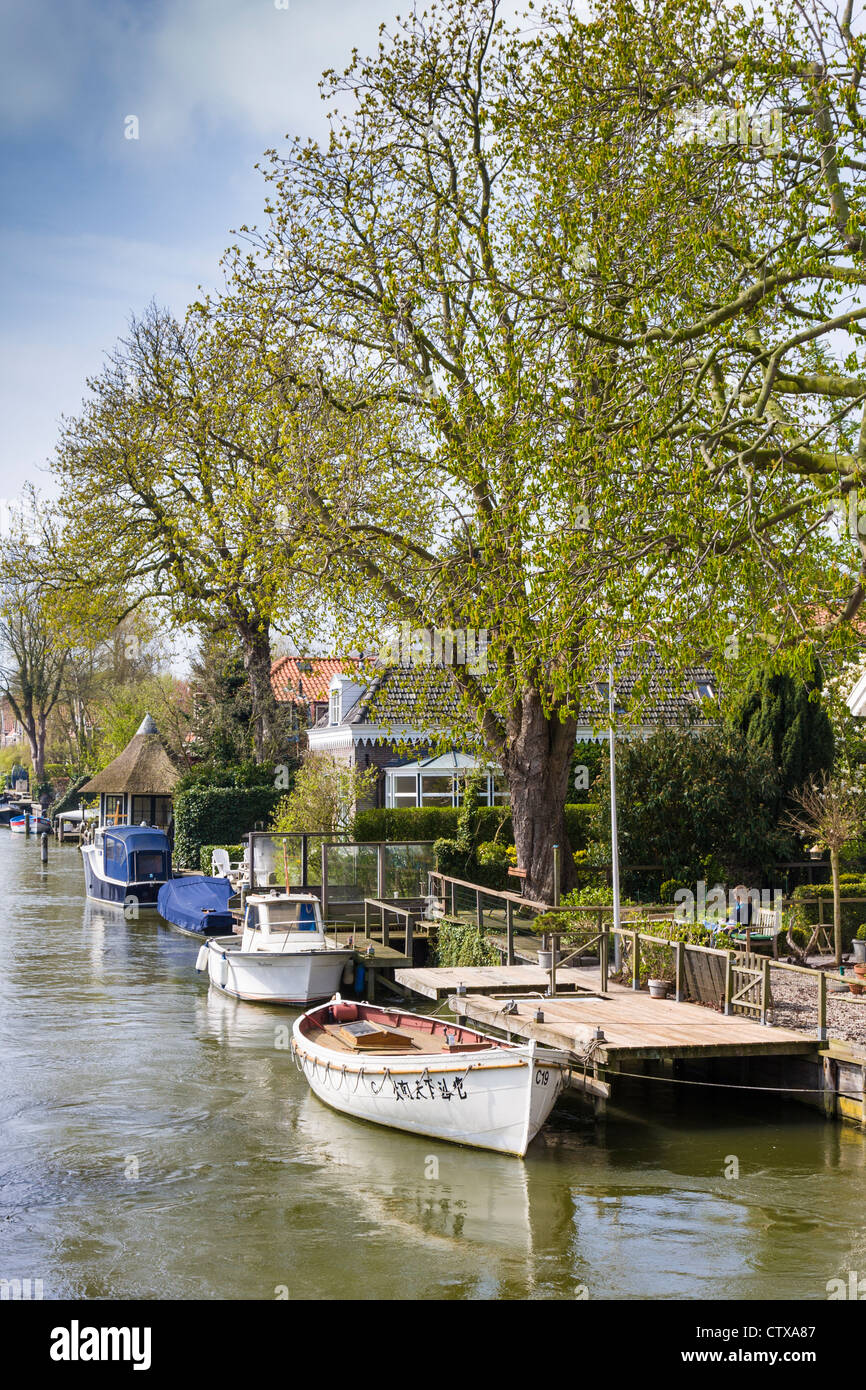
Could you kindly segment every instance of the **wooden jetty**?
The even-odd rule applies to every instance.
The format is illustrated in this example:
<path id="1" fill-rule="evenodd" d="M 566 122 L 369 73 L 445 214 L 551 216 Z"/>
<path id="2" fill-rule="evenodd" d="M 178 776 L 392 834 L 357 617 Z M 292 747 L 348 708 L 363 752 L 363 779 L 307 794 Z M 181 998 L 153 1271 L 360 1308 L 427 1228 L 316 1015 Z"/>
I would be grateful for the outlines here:
<path id="1" fill-rule="evenodd" d="M 531 965 L 509 966 L 492 966 L 441 968 L 412 968 L 395 970 L 395 983 L 413 992 L 433 1000 L 440 1000 L 454 994 L 459 986 L 463 986 L 474 995 L 501 994 L 525 995 L 531 993 L 542 995 L 549 987 L 550 971 Z M 561 993 L 588 992 L 587 969 L 563 967 L 556 971 L 557 990 Z"/>
<path id="2" fill-rule="evenodd" d="M 603 1114 L 619 1073 L 662 1076 L 673 1080 L 688 1067 L 691 1080 L 701 1075 L 719 1076 L 717 1064 L 736 1063 L 738 1078 L 746 1075 L 742 1067 L 780 1059 L 817 1064 L 814 1104 L 823 1086 L 820 1077 L 820 1041 L 793 1030 L 767 1026 L 740 1016 L 727 1016 L 696 1004 L 652 999 L 648 994 L 610 983 L 605 991 L 584 989 L 572 997 L 539 998 L 473 993 L 449 995 L 450 1010 L 476 1025 L 569 1051 L 574 1059 L 571 1086 L 592 1097 L 597 1114 Z M 802 1078 L 787 1082 L 795 1090 Z M 594 972 L 580 970 L 583 977 Z"/>

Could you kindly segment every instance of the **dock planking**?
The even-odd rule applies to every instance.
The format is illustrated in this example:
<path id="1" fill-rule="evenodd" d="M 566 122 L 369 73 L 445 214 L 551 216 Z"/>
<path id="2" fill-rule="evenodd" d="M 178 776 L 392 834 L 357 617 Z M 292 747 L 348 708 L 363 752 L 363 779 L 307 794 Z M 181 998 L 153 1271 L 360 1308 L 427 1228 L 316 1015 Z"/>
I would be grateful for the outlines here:
<path id="1" fill-rule="evenodd" d="M 594 1062 L 608 1066 L 645 1058 L 710 1058 L 785 1055 L 816 1055 L 821 1043 L 793 1030 L 765 1026 L 740 1016 L 727 1016 L 696 1004 L 651 999 L 648 994 L 611 983 L 606 994 L 586 992 L 572 998 L 515 999 L 516 1012 L 502 1012 L 512 996 L 492 997 L 477 992 L 448 998 L 451 1009 L 478 1024 L 496 1028 L 520 1037 L 569 1050 L 582 1058 L 591 1044 Z M 544 1015 L 543 1023 L 536 1022 L 533 1015 L 539 1007 Z M 584 978 L 594 972 L 580 971 Z"/>
<path id="2" fill-rule="evenodd" d="M 459 985 L 463 985 L 475 995 L 504 992 L 516 995 L 529 993 L 542 994 L 549 988 L 550 972 L 535 966 L 523 965 L 518 966 L 489 966 L 397 969 L 395 973 L 395 982 L 402 987 L 434 1000 L 443 999 L 454 993 Z M 586 970 L 560 966 L 556 973 L 557 989 L 563 993 L 583 991 L 594 988 Z"/>

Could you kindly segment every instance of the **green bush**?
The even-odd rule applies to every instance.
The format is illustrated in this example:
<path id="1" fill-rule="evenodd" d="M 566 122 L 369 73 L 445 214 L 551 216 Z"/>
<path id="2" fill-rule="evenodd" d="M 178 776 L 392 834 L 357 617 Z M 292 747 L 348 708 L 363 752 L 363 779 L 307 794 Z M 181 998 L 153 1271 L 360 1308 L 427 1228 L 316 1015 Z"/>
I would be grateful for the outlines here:
<path id="1" fill-rule="evenodd" d="M 855 939 L 860 940 L 866 940 L 866 923 L 859 925 L 856 934 Z"/>
<path id="2" fill-rule="evenodd" d="M 282 793 L 274 785 L 253 787 L 225 787 L 191 786 L 175 797 L 174 806 L 175 828 L 174 857 L 178 867 L 196 869 L 199 865 L 202 844 L 234 844 L 255 828 L 257 822 L 267 824 Z"/>
<path id="3" fill-rule="evenodd" d="M 200 846 L 199 861 L 199 868 L 202 873 L 209 876 L 211 872 L 211 859 L 213 850 L 219 848 L 224 849 L 228 852 L 229 858 L 232 862 L 238 862 L 243 860 L 246 847 L 244 841 L 233 844 L 204 844 Z"/>
<path id="4" fill-rule="evenodd" d="M 500 963 L 500 952 L 488 942 L 476 924 L 454 919 L 444 918 L 437 925 L 435 945 L 432 952 L 432 965 L 445 968 L 496 965 Z"/>

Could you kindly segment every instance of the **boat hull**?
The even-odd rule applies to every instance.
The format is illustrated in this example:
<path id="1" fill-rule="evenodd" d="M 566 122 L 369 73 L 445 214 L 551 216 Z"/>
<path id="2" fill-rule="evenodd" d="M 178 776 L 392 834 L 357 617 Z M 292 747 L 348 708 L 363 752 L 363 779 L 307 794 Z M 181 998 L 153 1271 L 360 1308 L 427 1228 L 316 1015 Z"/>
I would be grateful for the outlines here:
<path id="1" fill-rule="evenodd" d="M 564 1086 L 567 1063 L 562 1055 L 530 1044 L 463 1054 L 446 1060 L 440 1052 L 417 1056 L 346 1055 L 336 1053 L 305 1037 L 296 1022 L 293 1039 L 293 1056 L 314 1094 L 332 1108 L 353 1117 L 421 1136 L 521 1157 L 547 1119 Z"/>
<path id="2" fill-rule="evenodd" d="M 81 850 L 85 877 L 86 896 L 93 900 L 123 908 L 134 905 L 142 909 L 156 909 L 158 890 L 162 886 L 160 882 L 126 883 L 109 879 L 99 871 L 96 852 L 94 846 L 83 846 Z"/>
<path id="3" fill-rule="evenodd" d="M 243 952 L 217 940 L 211 940 L 207 946 L 207 971 L 210 982 L 228 995 L 249 1002 L 301 1007 L 330 998 L 339 989 L 344 968 L 354 960 L 353 950 L 320 950 L 292 953 Z"/>

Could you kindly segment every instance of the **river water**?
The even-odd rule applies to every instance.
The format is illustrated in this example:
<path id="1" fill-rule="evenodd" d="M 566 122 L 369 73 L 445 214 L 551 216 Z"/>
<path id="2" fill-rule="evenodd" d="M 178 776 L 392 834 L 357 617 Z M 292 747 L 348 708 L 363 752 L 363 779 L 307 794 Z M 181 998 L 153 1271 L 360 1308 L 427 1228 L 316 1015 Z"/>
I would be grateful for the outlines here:
<path id="1" fill-rule="evenodd" d="M 41 1279 L 45 1298 L 470 1299 L 827 1299 L 827 1280 L 866 1274 L 866 1139 L 860 1132 L 764 1097 L 638 1082 L 602 1125 L 580 1099 L 563 1101 L 523 1162 L 389 1132 L 337 1115 L 312 1096 L 280 1043 L 289 1013 L 236 1003 L 209 989 L 193 969 L 198 943 L 169 930 L 152 912 L 135 922 L 85 901 L 79 851 L 51 843 L 49 865 L 41 867 L 37 843 L 0 831 L 0 1279 Z"/>

